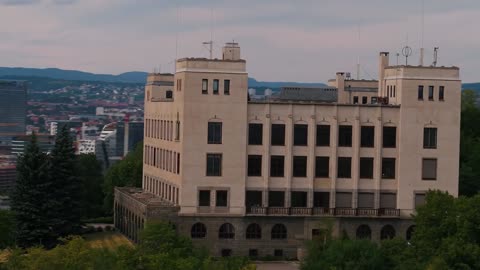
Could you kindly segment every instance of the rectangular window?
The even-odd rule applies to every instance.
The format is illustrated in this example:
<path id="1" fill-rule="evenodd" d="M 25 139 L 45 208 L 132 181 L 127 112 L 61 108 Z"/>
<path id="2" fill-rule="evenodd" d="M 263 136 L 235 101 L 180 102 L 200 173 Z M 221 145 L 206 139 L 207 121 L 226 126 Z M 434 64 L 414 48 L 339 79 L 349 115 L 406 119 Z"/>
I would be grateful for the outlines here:
<path id="1" fill-rule="evenodd" d="M 249 249 L 249 257 L 252 258 L 257 258 L 258 256 L 258 249 Z"/>
<path id="2" fill-rule="evenodd" d="M 316 144 L 318 146 L 329 146 L 330 144 L 330 126 L 328 125 L 317 125 Z"/>
<path id="3" fill-rule="evenodd" d="M 383 147 L 386 148 L 395 148 L 396 146 L 396 127 L 383 127 Z"/>
<path id="4" fill-rule="evenodd" d="M 335 207 L 338 208 L 352 208 L 352 193 L 350 192 L 336 192 L 335 197 L 336 195 L 335 202 Z"/>
<path id="5" fill-rule="evenodd" d="M 359 192 L 358 194 L 357 203 L 358 208 L 366 209 L 370 209 L 374 208 L 374 193 L 363 192 Z"/>
<path id="6" fill-rule="evenodd" d="M 395 179 L 395 158 L 382 158 L 382 178 L 385 179 Z"/>
<path id="7" fill-rule="evenodd" d="M 375 129 L 375 127 L 373 126 L 362 126 L 361 129 L 361 147 L 374 147 Z"/>
<path id="8" fill-rule="evenodd" d="M 424 91 L 424 87 L 423 85 L 419 85 L 418 88 L 418 100 L 423 100 Z"/>
<path id="9" fill-rule="evenodd" d="M 353 104 L 358 104 L 359 102 L 359 97 L 358 96 L 354 96 L 353 99 Z"/>
<path id="10" fill-rule="evenodd" d="M 427 149 L 436 149 L 437 147 L 437 128 L 424 128 L 424 134 L 423 147 Z"/>
<path id="11" fill-rule="evenodd" d="M 308 125 L 304 124 L 295 124 L 294 127 L 294 145 L 297 146 L 305 146 L 309 143 L 307 143 L 308 139 Z"/>
<path id="12" fill-rule="evenodd" d="M 283 146 L 285 145 L 285 125 L 283 124 L 272 124 L 271 133 L 271 143 L 272 145 Z"/>
<path id="13" fill-rule="evenodd" d="M 349 157 L 338 157 L 338 166 L 337 177 L 340 178 L 351 178 L 351 158 Z"/>
<path id="14" fill-rule="evenodd" d="M 261 124 L 251 123 L 253 124 L 249 124 L 249 145 L 262 145 L 263 131 L 263 125 Z"/>
<path id="15" fill-rule="evenodd" d="M 227 207 L 228 205 L 228 191 L 224 190 L 217 190 L 216 193 L 216 207 Z"/>
<path id="16" fill-rule="evenodd" d="M 387 209 L 396 209 L 396 201 L 397 203 L 396 193 L 380 193 L 380 208 Z"/>
<path id="17" fill-rule="evenodd" d="M 307 172 L 307 157 L 305 156 L 294 156 L 293 159 L 293 177 L 306 177 Z"/>
<path id="18" fill-rule="evenodd" d="M 202 94 L 208 94 L 208 79 L 202 79 Z"/>
<path id="19" fill-rule="evenodd" d="M 222 163 L 222 154 L 207 154 L 207 166 L 206 175 L 209 176 L 221 176 L 222 170 L 221 171 Z"/>
<path id="20" fill-rule="evenodd" d="M 422 193 L 419 193 L 415 194 L 414 203 L 415 201 L 415 208 L 416 208 L 425 204 L 425 202 L 426 194 Z"/>
<path id="21" fill-rule="evenodd" d="M 284 207 L 285 205 L 285 196 L 283 191 L 269 191 L 268 198 L 269 203 L 269 207 Z"/>
<path id="22" fill-rule="evenodd" d="M 434 99 L 434 86 L 429 86 L 428 97 L 430 101 L 433 101 Z"/>
<path id="23" fill-rule="evenodd" d="M 208 144 L 221 144 L 222 142 L 222 123 L 218 122 L 209 122 L 208 125 Z"/>
<path id="24" fill-rule="evenodd" d="M 340 125 L 339 128 L 339 132 L 338 143 L 340 147 L 351 147 L 352 145 L 352 126 L 348 125 Z"/>
<path id="25" fill-rule="evenodd" d="M 270 176 L 273 177 L 283 177 L 284 175 L 284 156 L 271 156 L 271 161 Z"/>
<path id="26" fill-rule="evenodd" d="M 224 95 L 229 95 L 230 93 L 230 80 L 224 80 Z"/>
<path id="27" fill-rule="evenodd" d="M 214 94 L 218 95 L 219 93 L 219 81 L 218 79 L 214 79 L 213 82 L 213 94 Z"/>
<path id="28" fill-rule="evenodd" d="M 260 155 L 249 155 L 248 158 L 248 176 L 261 176 L 262 164 L 262 156 Z"/>
<path id="29" fill-rule="evenodd" d="M 444 86 L 440 86 L 439 89 L 439 99 L 440 101 L 444 101 Z"/>
<path id="30" fill-rule="evenodd" d="M 315 171 L 315 177 L 320 178 L 328 178 L 329 176 L 329 157 L 322 156 L 318 156 L 317 158 L 316 156 Z"/>
<path id="31" fill-rule="evenodd" d="M 374 160 L 373 158 L 365 157 L 361 157 L 360 160 L 360 178 L 367 179 L 373 179 L 373 174 Z"/>
<path id="32" fill-rule="evenodd" d="M 283 250 L 281 249 L 275 249 L 274 252 L 274 257 L 283 257 Z"/>
<path id="33" fill-rule="evenodd" d="M 246 195 L 245 202 L 247 207 L 256 206 L 262 206 L 263 204 L 262 195 L 262 191 L 246 191 Z"/>
<path id="34" fill-rule="evenodd" d="M 200 190 L 199 193 L 199 206 L 210 206 L 210 190 Z"/>
<path id="35" fill-rule="evenodd" d="M 292 191 L 291 194 L 291 207 L 307 207 L 307 192 L 296 191 Z"/>
<path id="36" fill-rule="evenodd" d="M 314 192 L 314 201 L 313 199 L 314 207 L 330 208 L 329 207 L 330 203 L 330 193 L 328 192 Z"/>
<path id="37" fill-rule="evenodd" d="M 367 104 L 368 102 L 368 98 L 365 96 L 363 96 L 362 99 L 362 104 Z"/>
<path id="38" fill-rule="evenodd" d="M 437 178 L 437 159 L 428 158 L 424 158 L 423 160 L 422 169 L 422 179 L 425 180 L 436 180 Z"/>

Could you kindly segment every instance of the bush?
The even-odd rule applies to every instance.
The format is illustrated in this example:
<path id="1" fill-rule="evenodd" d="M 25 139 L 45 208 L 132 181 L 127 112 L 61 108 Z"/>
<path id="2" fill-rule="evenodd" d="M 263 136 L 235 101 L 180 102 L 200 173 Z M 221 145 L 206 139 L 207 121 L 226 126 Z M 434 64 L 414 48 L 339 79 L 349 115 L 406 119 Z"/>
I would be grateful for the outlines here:
<path id="1" fill-rule="evenodd" d="M 113 224 L 113 217 L 109 216 L 110 217 L 101 217 L 89 219 L 83 220 L 83 222 L 88 224 L 89 223 L 100 223 L 109 224 Z"/>
<path id="2" fill-rule="evenodd" d="M 105 227 L 105 231 L 112 231 L 112 226 L 108 225 L 106 226 Z"/>
<path id="3" fill-rule="evenodd" d="M 99 232 L 103 232 L 104 231 L 103 227 L 100 226 L 96 228 L 96 231 Z"/>

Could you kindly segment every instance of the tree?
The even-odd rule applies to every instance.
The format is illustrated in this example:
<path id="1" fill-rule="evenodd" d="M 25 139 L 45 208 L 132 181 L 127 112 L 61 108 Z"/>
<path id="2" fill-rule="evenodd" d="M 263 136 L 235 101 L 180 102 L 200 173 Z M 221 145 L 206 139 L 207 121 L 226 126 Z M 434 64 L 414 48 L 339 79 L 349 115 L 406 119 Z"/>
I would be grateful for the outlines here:
<path id="1" fill-rule="evenodd" d="M 25 153 L 18 158 L 17 167 L 17 180 L 15 189 L 12 196 L 12 209 L 15 214 L 15 236 L 17 245 L 24 247 L 28 247 L 34 245 L 50 244 L 57 238 L 51 233 L 48 220 L 46 213 L 49 209 L 49 205 L 51 183 L 49 180 L 46 161 L 47 157 L 39 148 L 35 134 L 33 134 L 30 142 L 25 149 Z"/>
<path id="2" fill-rule="evenodd" d="M 48 168 L 50 177 L 53 185 L 51 190 L 52 204 L 50 205 L 51 209 L 49 212 L 49 219 L 53 232 L 59 236 L 63 237 L 72 234 L 77 234 L 81 227 L 81 220 L 82 212 L 81 208 L 82 194 L 82 185 L 79 178 L 76 174 L 76 158 L 74 149 L 72 139 L 65 125 L 57 135 L 55 146 L 50 155 Z"/>
<path id="3" fill-rule="evenodd" d="M 13 213 L 9 211 L 5 210 L 0 210 L 0 250 L 12 245 L 14 242 L 14 229 L 15 227 Z"/>
<path id="4" fill-rule="evenodd" d="M 76 170 L 76 174 L 79 178 L 82 185 L 82 218 L 93 218 L 103 216 L 103 200 L 104 196 L 102 188 L 103 182 L 102 166 L 94 154 L 82 154 L 77 157 Z"/>
<path id="5" fill-rule="evenodd" d="M 104 188 L 103 186 L 105 196 L 104 201 L 104 211 L 110 214 L 112 213 L 114 192 L 114 188 L 117 187 L 131 186 L 132 187 L 141 187 L 142 183 L 143 157 L 143 143 L 138 143 L 134 151 L 130 153 L 122 160 L 110 167 L 105 176 Z"/>

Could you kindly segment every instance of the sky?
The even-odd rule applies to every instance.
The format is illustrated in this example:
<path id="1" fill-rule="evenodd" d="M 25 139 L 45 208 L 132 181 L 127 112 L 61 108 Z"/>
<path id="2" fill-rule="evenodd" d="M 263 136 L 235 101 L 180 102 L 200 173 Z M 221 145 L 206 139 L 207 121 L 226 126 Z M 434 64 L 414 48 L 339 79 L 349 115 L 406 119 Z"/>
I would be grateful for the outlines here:
<path id="1" fill-rule="evenodd" d="M 433 47 L 439 47 L 438 66 L 460 66 L 463 82 L 480 82 L 480 53 L 480 0 L 425 0 L 422 17 L 422 0 L 241 0 L 237 1 L 223 0 L 0 0 L 0 66 L 73 69 L 96 73 L 117 74 L 130 71 L 150 71 L 174 72 L 174 58 L 191 57 L 209 57 L 208 49 L 201 43 L 214 38 L 214 57 L 220 58 L 222 45 L 233 40 L 240 45 L 242 58 L 247 60 L 247 70 L 250 76 L 262 81 L 326 82 L 338 71 L 350 72 L 356 77 L 356 64 L 360 63 L 360 78 L 371 79 L 377 77 L 378 52 L 390 51 L 390 63 L 397 64 L 396 52 L 400 53 L 399 64 L 405 63 L 405 58 L 401 54 L 402 48 L 408 44 L 413 50 L 408 63 L 419 64 L 419 48 L 425 47 L 425 64 L 431 64 L 433 60 Z"/>

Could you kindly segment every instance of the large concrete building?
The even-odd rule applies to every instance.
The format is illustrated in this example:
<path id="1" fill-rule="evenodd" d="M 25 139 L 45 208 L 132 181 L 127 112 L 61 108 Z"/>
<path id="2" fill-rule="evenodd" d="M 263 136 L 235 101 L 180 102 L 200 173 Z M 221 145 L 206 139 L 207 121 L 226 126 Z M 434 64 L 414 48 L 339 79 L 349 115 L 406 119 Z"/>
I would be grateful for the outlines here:
<path id="1" fill-rule="evenodd" d="M 149 74 L 145 92 L 145 124 L 143 189 L 117 188 L 115 192 L 115 225 L 133 240 L 138 241 L 138 232 L 148 220 L 167 220 L 175 224 L 179 233 L 190 236 L 196 244 L 206 246 L 216 255 L 296 257 L 304 242 L 318 234 L 326 217 L 334 223 L 334 234 L 346 233 L 353 238 L 385 239 L 395 236 L 409 238 L 414 229 L 411 215 L 430 189 L 444 190 L 456 196 L 458 192 L 461 81 L 458 67 L 390 66 L 388 52 L 379 53 L 379 81 L 353 80 L 342 71 L 324 88 L 307 88 L 285 87 L 279 93 L 262 100 L 248 99 L 246 61 L 241 59 L 239 44 L 229 43 L 224 47 L 222 59 L 186 58 L 176 61 L 176 74 Z"/>

